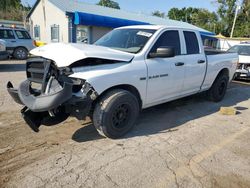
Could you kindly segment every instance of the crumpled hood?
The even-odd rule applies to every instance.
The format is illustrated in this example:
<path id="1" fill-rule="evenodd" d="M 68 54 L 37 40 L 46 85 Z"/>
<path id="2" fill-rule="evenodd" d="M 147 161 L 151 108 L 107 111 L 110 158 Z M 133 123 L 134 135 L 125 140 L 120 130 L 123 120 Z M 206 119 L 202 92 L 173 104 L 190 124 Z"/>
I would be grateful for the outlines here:
<path id="1" fill-rule="evenodd" d="M 250 63 L 250 56 L 239 55 L 239 63 Z"/>
<path id="2" fill-rule="evenodd" d="M 55 44 L 50 44 L 40 47 L 34 49 L 30 51 L 31 54 L 37 56 L 43 57 L 52 60 L 56 63 L 57 67 L 64 67 L 68 66 L 77 61 L 88 58 L 98 58 L 111 60 L 115 60 L 119 61 L 126 62 L 130 61 L 134 56 L 134 55 L 129 53 L 116 50 L 106 47 L 84 44 L 77 44 L 69 43 L 71 44 L 59 43 L 53 43 Z"/>

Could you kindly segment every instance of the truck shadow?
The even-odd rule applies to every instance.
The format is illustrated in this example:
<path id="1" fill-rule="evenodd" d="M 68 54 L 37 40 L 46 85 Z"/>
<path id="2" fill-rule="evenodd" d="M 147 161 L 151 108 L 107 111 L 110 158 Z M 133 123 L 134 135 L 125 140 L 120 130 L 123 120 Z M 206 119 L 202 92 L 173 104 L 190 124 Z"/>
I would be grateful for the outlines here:
<path id="1" fill-rule="evenodd" d="M 14 72 L 25 71 L 25 69 L 26 65 L 22 63 L 18 64 L 0 64 L 0 72 Z"/>
<path id="2" fill-rule="evenodd" d="M 134 128 L 127 134 L 121 139 L 125 139 L 133 137 L 146 136 L 161 133 L 167 132 L 178 131 L 178 127 L 188 122 L 211 114 L 215 113 L 219 111 L 220 107 L 225 107 L 236 106 L 235 109 L 239 112 L 249 108 L 243 107 L 238 105 L 238 103 L 248 100 L 250 97 L 250 87 L 238 84 L 232 83 L 223 101 L 216 103 L 205 100 L 205 94 L 200 94 L 191 96 L 181 99 L 156 106 L 146 109 L 142 111 Z M 76 131 L 72 137 L 73 140 L 77 142 L 84 142 L 104 138 L 99 136 L 93 125 L 90 123 L 89 125 L 82 128 Z"/>

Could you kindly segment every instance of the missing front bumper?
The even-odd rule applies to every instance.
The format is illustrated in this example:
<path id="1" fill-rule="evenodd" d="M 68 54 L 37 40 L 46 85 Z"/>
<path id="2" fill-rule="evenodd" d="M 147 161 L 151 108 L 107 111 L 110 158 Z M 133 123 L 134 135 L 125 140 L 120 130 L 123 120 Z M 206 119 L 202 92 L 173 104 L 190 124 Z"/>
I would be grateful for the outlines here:
<path id="1" fill-rule="evenodd" d="M 21 86 L 17 89 L 14 88 L 11 82 L 8 82 L 7 87 L 8 92 L 15 102 L 24 106 L 24 107 L 21 111 L 22 116 L 25 121 L 33 131 L 38 132 L 41 125 L 55 125 L 62 122 L 66 120 L 69 115 L 73 116 L 81 120 L 85 118 L 89 113 L 93 101 L 89 96 L 84 94 L 80 97 L 74 96 L 72 92 L 72 88 L 73 84 L 65 82 L 61 88 L 56 90 L 56 92 L 52 92 L 48 94 L 42 94 L 38 96 L 35 95 L 30 92 L 30 81 L 26 80 L 19 85 Z"/>
<path id="2" fill-rule="evenodd" d="M 48 111 L 53 109 L 57 107 L 67 101 L 72 97 L 72 84 L 66 83 L 64 83 L 64 86 L 58 91 L 47 95 L 43 94 L 39 96 L 34 96 L 34 95 L 30 93 L 30 81 L 27 80 L 23 82 L 20 85 L 19 89 L 15 89 L 10 81 L 7 85 L 7 90 L 10 95 L 14 100 L 14 101 L 18 103 L 26 106 L 31 110 L 34 112 L 39 112 Z"/>

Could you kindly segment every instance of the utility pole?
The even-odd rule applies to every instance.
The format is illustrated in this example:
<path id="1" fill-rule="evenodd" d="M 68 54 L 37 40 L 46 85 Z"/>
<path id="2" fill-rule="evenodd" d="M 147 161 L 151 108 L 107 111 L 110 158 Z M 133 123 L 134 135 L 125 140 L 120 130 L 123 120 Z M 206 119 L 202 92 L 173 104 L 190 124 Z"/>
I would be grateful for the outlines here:
<path id="1" fill-rule="evenodd" d="M 235 25 L 237 18 L 238 12 L 241 8 L 240 3 L 241 2 L 237 1 L 237 6 L 236 7 L 234 19 L 232 28 L 230 36 L 231 39 L 233 36 Z"/>

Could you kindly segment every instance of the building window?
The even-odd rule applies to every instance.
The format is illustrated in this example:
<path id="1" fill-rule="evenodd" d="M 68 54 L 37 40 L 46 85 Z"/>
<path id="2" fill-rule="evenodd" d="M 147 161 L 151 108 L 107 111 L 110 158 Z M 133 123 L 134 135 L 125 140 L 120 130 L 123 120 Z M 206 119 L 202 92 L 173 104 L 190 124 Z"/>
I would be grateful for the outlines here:
<path id="1" fill-rule="evenodd" d="M 40 26 L 36 25 L 34 27 L 34 37 L 36 40 L 40 40 Z"/>
<path id="2" fill-rule="evenodd" d="M 54 42 L 59 42 L 59 25 L 57 25 L 55 24 L 51 26 L 51 41 Z"/>

